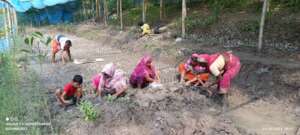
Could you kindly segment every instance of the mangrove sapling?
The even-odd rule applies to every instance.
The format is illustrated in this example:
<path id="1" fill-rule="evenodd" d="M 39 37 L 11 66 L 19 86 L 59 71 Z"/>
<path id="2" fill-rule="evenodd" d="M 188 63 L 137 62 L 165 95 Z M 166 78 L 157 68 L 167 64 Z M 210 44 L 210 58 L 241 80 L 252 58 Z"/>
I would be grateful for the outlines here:
<path id="1" fill-rule="evenodd" d="M 110 103 L 114 102 L 117 98 L 117 97 L 110 94 L 106 96 L 105 99 L 107 101 Z"/>
<path id="2" fill-rule="evenodd" d="M 40 32 L 34 32 L 28 36 L 24 39 L 25 44 L 27 44 L 30 48 L 30 50 L 24 50 L 26 49 L 20 50 L 26 53 L 31 53 L 32 56 L 37 59 L 40 65 L 40 69 L 42 70 L 42 62 L 45 61 L 46 57 L 48 54 L 47 50 L 42 48 L 48 47 L 51 41 L 51 38 L 49 36 L 45 36 Z"/>
<path id="3" fill-rule="evenodd" d="M 84 119 L 87 121 L 92 121 L 96 120 L 96 118 L 100 116 L 100 113 L 98 113 L 93 105 L 90 101 L 84 101 L 80 102 L 80 107 L 79 105 L 80 110 L 84 115 Z"/>

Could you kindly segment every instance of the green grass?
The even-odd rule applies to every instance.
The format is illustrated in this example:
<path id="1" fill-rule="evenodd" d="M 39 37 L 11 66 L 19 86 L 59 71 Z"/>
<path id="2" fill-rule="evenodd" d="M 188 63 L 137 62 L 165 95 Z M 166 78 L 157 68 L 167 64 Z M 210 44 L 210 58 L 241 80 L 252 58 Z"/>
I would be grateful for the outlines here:
<path id="1" fill-rule="evenodd" d="M 24 72 L 18 68 L 18 64 L 16 58 L 16 54 L 20 53 L 18 50 L 24 45 L 17 39 L 16 46 L 12 47 L 11 51 L 4 53 L 0 53 L 1 60 L 0 69 L 0 107 L 1 105 L 0 114 L 0 134 L 3 135 L 26 134 L 36 134 L 51 133 L 52 128 L 47 126 L 48 127 L 30 126 L 9 126 L 5 125 L 9 122 L 14 123 L 27 123 L 32 122 L 47 123 L 50 121 L 49 116 L 47 105 L 47 100 L 44 89 L 40 85 L 37 73 L 32 70 L 28 70 L 27 72 Z M 4 130 L 9 127 L 18 127 L 16 128 L 24 127 L 28 129 L 21 131 L 12 131 Z M 7 123 L 6 118 L 10 119 Z"/>

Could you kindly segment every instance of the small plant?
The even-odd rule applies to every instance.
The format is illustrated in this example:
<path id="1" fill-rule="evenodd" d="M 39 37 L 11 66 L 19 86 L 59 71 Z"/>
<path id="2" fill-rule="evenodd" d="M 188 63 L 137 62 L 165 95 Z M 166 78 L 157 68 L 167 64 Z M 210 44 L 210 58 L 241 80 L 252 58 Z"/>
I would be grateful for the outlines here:
<path id="1" fill-rule="evenodd" d="M 42 70 L 42 62 L 45 60 L 48 53 L 49 52 L 45 49 L 44 48 L 49 46 L 50 42 L 51 42 L 51 38 L 49 36 L 45 36 L 40 32 L 33 32 L 33 33 L 25 37 L 27 38 L 24 39 L 25 45 L 26 43 L 29 47 L 29 49 L 24 49 L 26 48 L 19 50 L 22 52 L 28 54 L 30 54 L 32 57 L 37 59 L 40 65 L 40 66 Z"/>
<path id="2" fill-rule="evenodd" d="M 108 94 L 105 98 L 105 100 L 111 103 L 115 101 L 117 97 L 109 94 L 109 96 Z"/>
<path id="3" fill-rule="evenodd" d="M 124 103 L 130 103 L 130 98 L 127 96 L 123 96 L 125 97 L 120 97 L 116 100 L 119 102 Z"/>
<path id="4" fill-rule="evenodd" d="M 82 101 L 80 104 L 80 111 L 84 113 L 84 116 L 85 120 L 89 121 L 93 121 L 96 120 L 96 119 L 99 115 L 92 103 L 89 101 Z"/>

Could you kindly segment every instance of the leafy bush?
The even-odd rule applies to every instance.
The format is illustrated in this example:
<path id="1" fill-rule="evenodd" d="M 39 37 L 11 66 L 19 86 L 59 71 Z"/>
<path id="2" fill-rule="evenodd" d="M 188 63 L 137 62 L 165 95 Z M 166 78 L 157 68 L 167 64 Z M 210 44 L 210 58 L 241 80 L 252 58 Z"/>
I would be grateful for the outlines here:
<path id="1" fill-rule="evenodd" d="M 99 115 L 92 103 L 89 101 L 82 101 L 80 104 L 80 110 L 84 115 L 85 120 L 89 121 L 93 121 L 96 120 L 96 119 Z"/>

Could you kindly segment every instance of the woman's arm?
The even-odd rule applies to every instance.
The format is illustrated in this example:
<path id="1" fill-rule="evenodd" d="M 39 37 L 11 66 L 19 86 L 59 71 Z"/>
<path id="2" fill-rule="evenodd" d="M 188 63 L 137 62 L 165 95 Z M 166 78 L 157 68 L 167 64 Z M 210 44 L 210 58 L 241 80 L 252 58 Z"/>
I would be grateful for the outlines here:
<path id="1" fill-rule="evenodd" d="M 128 89 L 128 86 L 125 86 L 121 88 L 117 91 L 116 92 L 113 96 L 119 97 L 117 96 L 119 96 Z"/>
<path id="2" fill-rule="evenodd" d="M 157 69 L 156 71 L 156 81 L 159 82 L 160 82 L 160 73 Z"/>
<path id="3" fill-rule="evenodd" d="M 196 78 L 192 78 L 194 79 L 188 81 L 184 84 L 189 85 L 192 83 L 198 80 L 198 78 L 194 77 Z"/>
<path id="4" fill-rule="evenodd" d="M 184 77 L 186 73 L 184 70 L 182 73 L 181 71 L 180 79 L 180 83 L 184 83 Z"/>
<path id="5" fill-rule="evenodd" d="M 96 91 L 96 97 L 101 96 L 102 89 L 102 85 L 101 82 L 102 84 L 104 80 L 102 79 L 100 79 L 100 81 L 98 85 L 98 89 Z"/>
<path id="6" fill-rule="evenodd" d="M 150 74 L 146 74 L 145 79 L 147 80 L 145 81 L 151 82 L 151 83 L 155 81 L 156 80 L 152 78 L 148 75 Z"/>

